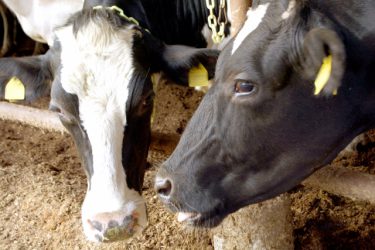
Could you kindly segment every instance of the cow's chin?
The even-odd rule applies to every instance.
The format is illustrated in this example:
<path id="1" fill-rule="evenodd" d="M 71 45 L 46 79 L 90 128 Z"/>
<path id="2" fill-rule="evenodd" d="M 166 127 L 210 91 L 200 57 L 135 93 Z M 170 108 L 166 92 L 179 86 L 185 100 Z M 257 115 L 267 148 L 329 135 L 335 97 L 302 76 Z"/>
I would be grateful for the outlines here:
<path id="1" fill-rule="evenodd" d="M 177 209 L 176 210 L 177 206 L 172 205 L 173 204 L 169 203 L 166 204 L 172 212 L 176 212 L 178 222 L 183 223 L 189 226 L 206 228 L 210 228 L 218 226 L 224 219 L 229 213 L 228 212 L 224 212 L 219 206 L 215 207 L 211 210 L 206 212 L 194 212 L 184 209 L 183 210 Z"/>
<path id="2" fill-rule="evenodd" d="M 222 214 L 204 213 L 200 213 L 182 212 L 178 212 L 177 216 L 179 222 L 185 223 L 190 226 L 208 228 L 210 228 L 218 226 L 223 220 L 226 216 L 226 215 Z M 178 218 L 184 217 L 184 219 L 182 220 Z"/>

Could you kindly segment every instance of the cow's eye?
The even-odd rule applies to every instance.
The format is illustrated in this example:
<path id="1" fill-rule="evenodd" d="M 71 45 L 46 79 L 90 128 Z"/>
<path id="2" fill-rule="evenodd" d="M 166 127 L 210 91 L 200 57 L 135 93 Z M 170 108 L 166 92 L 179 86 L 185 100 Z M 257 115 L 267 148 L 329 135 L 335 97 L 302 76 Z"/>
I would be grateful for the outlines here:
<path id="1" fill-rule="evenodd" d="M 255 84 L 251 82 L 241 80 L 236 82 L 234 90 L 235 94 L 235 96 L 240 96 L 249 95 L 256 91 L 256 84 Z"/>

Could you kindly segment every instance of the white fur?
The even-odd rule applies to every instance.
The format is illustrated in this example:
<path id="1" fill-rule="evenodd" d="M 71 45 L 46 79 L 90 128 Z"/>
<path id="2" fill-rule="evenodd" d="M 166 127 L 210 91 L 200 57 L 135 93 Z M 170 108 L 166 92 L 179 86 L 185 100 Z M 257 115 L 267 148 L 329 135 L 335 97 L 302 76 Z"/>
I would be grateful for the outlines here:
<path id="1" fill-rule="evenodd" d="M 233 43 L 232 54 L 232 56 L 235 52 L 240 46 L 247 36 L 257 28 L 262 21 L 267 11 L 269 4 L 270 3 L 265 3 L 267 4 L 260 5 L 255 9 L 251 8 L 248 10 L 247 15 L 247 19 L 238 34 L 235 38 Z"/>
<path id="2" fill-rule="evenodd" d="M 128 86 L 134 70 L 132 54 L 133 32 L 129 29 L 116 32 L 107 25 L 97 25 L 90 22 L 87 26 L 82 27 L 75 38 L 72 32 L 72 27 L 70 26 L 59 29 L 56 33 L 61 43 L 62 48 L 61 59 L 62 64 L 61 77 L 62 86 L 67 92 L 78 95 L 80 119 L 87 133 L 92 148 L 93 162 L 93 174 L 90 181 L 90 185 L 82 208 L 82 217 L 87 218 L 100 213 L 122 211 L 126 214 L 130 214 L 138 207 L 140 211 L 137 211 L 145 224 L 146 214 L 143 200 L 137 192 L 127 187 L 125 171 L 122 165 L 122 147 L 124 127 L 126 123 L 126 104 L 129 93 Z"/>
<path id="3" fill-rule="evenodd" d="M 232 12 L 231 5 L 232 7 L 231 1 L 234 1 L 232 0 L 226 0 L 227 13 L 227 17 L 229 21 L 230 22 L 231 22 L 233 18 L 232 15 L 233 13 Z"/>
<path id="4" fill-rule="evenodd" d="M 290 2 L 289 0 L 288 9 L 284 12 L 283 12 L 281 17 L 282 17 L 283 20 L 285 20 L 289 18 L 293 12 L 294 9 L 296 4 L 295 0 L 291 0 Z"/>
<path id="5" fill-rule="evenodd" d="M 51 47 L 54 39 L 53 30 L 57 27 L 65 23 L 68 18 L 74 13 L 82 9 L 84 1 L 82 0 L 2 0 L 16 16 L 26 34 L 33 39 L 39 42 L 48 43 Z"/>

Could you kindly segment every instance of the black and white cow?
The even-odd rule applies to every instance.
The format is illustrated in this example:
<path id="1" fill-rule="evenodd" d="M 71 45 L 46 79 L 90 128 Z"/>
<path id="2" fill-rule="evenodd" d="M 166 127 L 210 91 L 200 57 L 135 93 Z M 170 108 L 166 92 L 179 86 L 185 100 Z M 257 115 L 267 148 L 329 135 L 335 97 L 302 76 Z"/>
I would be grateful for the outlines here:
<path id="1" fill-rule="evenodd" d="M 169 16 L 161 15 L 158 23 L 155 17 L 149 19 L 145 13 L 151 9 L 151 3 L 156 4 L 153 8 L 156 13 L 160 8 L 160 1 L 148 1 L 148 9 L 144 8 L 140 1 L 127 0 L 125 1 L 87 1 L 83 9 L 72 16 L 67 23 L 57 29 L 54 34 L 56 38 L 46 55 L 18 58 L 0 58 L 1 97 L 4 96 L 5 84 L 10 77 L 17 76 L 26 87 L 26 101 L 31 101 L 48 92 L 51 85 L 51 109 L 59 113 L 61 121 L 70 132 L 81 156 L 88 179 L 88 189 L 82 208 L 82 216 L 83 228 L 87 238 L 93 241 L 112 241 L 126 238 L 142 230 L 147 224 L 145 204 L 140 194 L 142 186 L 147 154 L 150 141 L 150 118 L 152 111 L 154 94 L 150 77 L 153 73 L 162 71 L 174 81 L 186 84 L 189 69 L 201 63 L 206 67 L 211 76 L 219 51 L 207 49 L 198 49 L 180 45 L 167 45 L 154 36 L 153 28 L 149 23 L 155 22 L 168 31 L 170 38 L 166 39 L 169 43 L 184 42 L 180 40 L 186 33 L 199 28 L 195 27 L 198 23 L 192 24 L 190 20 L 198 20 L 197 16 L 206 14 L 205 10 L 192 8 L 190 0 L 172 5 L 174 12 L 184 11 L 192 29 L 175 29 L 182 20 L 163 21 Z M 103 7 L 92 8 L 98 4 L 106 6 L 116 5 L 121 8 L 126 16 L 122 15 L 120 10 Z M 204 46 L 198 36 L 190 39 L 188 45 L 196 41 L 196 46 Z M 130 17 L 135 18 L 142 25 L 138 25 Z M 163 39 L 162 32 L 155 32 Z"/>
<path id="2" fill-rule="evenodd" d="M 52 47 L 54 40 L 54 29 L 59 26 L 63 25 L 72 14 L 82 9 L 84 2 L 84 0 L 34 0 L 30 0 L 26 2 L 23 0 L 2 0 L 17 18 L 20 23 L 23 30 L 28 36 L 36 41 L 43 43 L 47 43 Z"/>
<path id="3" fill-rule="evenodd" d="M 198 226 L 216 226 L 226 216 L 244 206 L 265 200 L 291 189 L 319 168 L 332 161 L 335 157 L 356 135 L 375 127 L 375 1 L 369 0 L 360 1 L 276 0 L 254 1 L 247 20 L 239 33 L 221 53 L 217 63 L 214 83 L 202 101 L 183 134 L 177 148 L 161 168 L 156 178 L 155 186 L 161 199 L 175 212 L 179 212 L 179 220 Z M 314 82 L 322 69 L 329 73 L 321 92 L 314 95 Z M 322 67 L 324 58 L 331 58 L 331 62 Z"/>
<path id="4" fill-rule="evenodd" d="M 209 12 L 206 6 L 206 0 L 173 0 L 169 1 L 159 0 L 130 0 L 128 4 L 121 3 L 120 6 L 125 7 L 124 12 L 135 14 L 136 19 L 141 18 L 141 20 L 146 21 L 144 16 L 147 16 L 147 27 L 155 36 L 161 38 L 166 44 L 182 44 L 197 47 L 206 47 L 208 39 L 211 36 L 207 34 L 207 19 Z M 36 41 L 52 46 L 55 38 L 54 32 L 55 28 L 64 24 L 71 15 L 85 8 L 100 5 L 109 6 L 123 1 L 103 0 L 50 0 L 46 1 L 34 0 L 30 0 L 26 2 L 22 0 L 2 0 L 6 5 L 15 15 L 19 21 L 24 31 L 28 36 Z M 214 0 L 215 8 L 215 14 L 218 15 L 220 0 Z M 225 0 L 225 6 L 230 6 L 230 0 Z M 229 10 L 227 19 L 231 20 L 231 14 Z M 226 34 L 228 35 L 230 23 L 226 28 Z M 142 5 L 142 10 L 138 8 Z"/>

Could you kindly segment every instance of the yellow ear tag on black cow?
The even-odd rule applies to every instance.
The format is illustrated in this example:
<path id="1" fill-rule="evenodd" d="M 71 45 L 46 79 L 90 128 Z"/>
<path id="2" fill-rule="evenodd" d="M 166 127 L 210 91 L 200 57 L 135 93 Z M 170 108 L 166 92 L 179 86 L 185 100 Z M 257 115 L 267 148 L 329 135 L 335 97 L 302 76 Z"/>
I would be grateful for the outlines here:
<path id="1" fill-rule="evenodd" d="M 208 73 L 205 67 L 201 64 L 200 63 L 197 67 L 191 68 L 188 74 L 189 87 L 193 87 L 208 86 L 209 81 L 208 78 Z"/>
<path id="2" fill-rule="evenodd" d="M 12 77 L 7 83 L 5 88 L 5 92 L 4 99 L 11 101 L 24 100 L 25 98 L 25 87 L 21 81 L 16 77 Z"/>
<path id="3" fill-rule="evenodd" d="M 323 61 L 322 65 L 314 82 L 315 88 L 315 90 L 314 95 L 318 95 L 320 93 L 327 83 L 330 77 L 332 69 L 332 57 L 330 54 L 323 59 Z M 336 95 L 337 94 L 337 90 L 336 89 L 333 93 L 333 95 Z"/>

